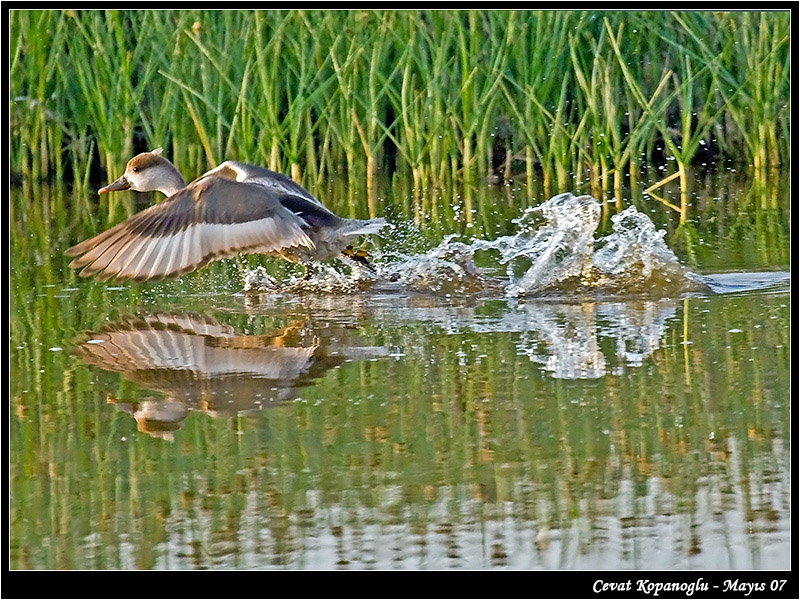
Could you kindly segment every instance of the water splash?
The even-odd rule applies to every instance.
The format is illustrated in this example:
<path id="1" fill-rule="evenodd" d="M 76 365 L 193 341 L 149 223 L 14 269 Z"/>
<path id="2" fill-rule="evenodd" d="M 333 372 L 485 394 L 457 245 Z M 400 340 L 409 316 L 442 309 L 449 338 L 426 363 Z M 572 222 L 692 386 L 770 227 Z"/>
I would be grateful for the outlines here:
<path id="1" fill-rule="evenodd" d="M 514 222 L 518 232 L 494 240 L 474 239 L 467 242 L 459 240 L 457 235 L 449 235 L 435 248 L 415 254 L 387 250 L 373 258 L 375 272 L 352 265 L 344 270 L 331 266 L 320 267 L 308 276 L 279 285 L 261 268 L 246 273 L 246 290 L 267 291 L 298 291 L 347 293 L 378 281 L 391 282 L 403 289 L 443 296 L 468 295 L 490 293 L 511 297 L 563 294 L 640 294 L 671 296 L 690 291 L 710 291 L 702 278 L 686 269 L 664 242 L 665 231 L 659 231 L 648 217 L 631 207 L 611 217 L 612 233 L 598 239 L 594 236 L 600 223 L 602 205 L 591 196 L 562 193 L 536 207 L 526 209 Z M 496 262 L 495 268 L 479 268 L 475 262 L 475 254 L 485 253 Z M 496 275 L 505 271 L 505 277 Z"/>
<path id="2" fill-rule="evenodd" d="M 592 256 L 592 271 L 595 278 L 593 285 L 611 290 L 624 290 L 630 292 L 662 292 L 708 291 L 708 288 L 699 275 L 693 273 L 684 267 L 663 240 L 666 231 L 656 229 L 651 220 L 632 206 L 618 214 L 611 216 L 613 233 L 597 241 L 595 250 Z"/>
<path id="3" fill-rule="evenodd" d="M 486 277 L 473 262 L 476 249 L 475 242 L 468 244 L 456 241 L 457 235 L 449 235 L 437 247 L 425 253 L 417 255 L 408 255 L 394 254 L 394 259 L 380 264 L 380 275 L 387 280 L 400 283 L 406 289 L 446 296 L 457 294 L 473 294 L 485 290 L 489 284 Z"/>
<path id="4" fill-rule="evenodd" d="M 539 206 L 527 209 L 515 222 L 517 233 L 492 240 L 475 239 L 468 243 L 457 241 L 457 236 L 449 236 L 437 247 L 421 255 L 403 257 L 400 262 L 384 266 L 382 275 L 392 277 L 411 289 L 439 294 L 468 294 L 499 287 L 505 296 L 514 297 L 557 293 L 645 293 L 659 295 L 673 295 L 688 291 L 709 291 L 701 277 L 687 270 L 663 241 L 665 231 L 658 231 L 650 219 L 633 206 L 612 217 L 612 232 L 599 240 L 595 238 L 601 215 L 601 204 L 590 196 L 565 193 L 554 197 Z M 500 280 L 475 267 L 474 256 L 477 251 L 487 251 L 495 255 L 499 266 L 505 268 L 505 280 Z"/>
<path id="5" fill-rule="evenodd" d="M 515 221 L 520 230 L 516 235 L 502 237 L 490 242 L 479 240 L 473 243 L 479 248 L 496 250 L 500 255 L 500 263 L 507 265 L 506 272 L 509 280 L 505 287 L 506 296 L 531 295 L 545 290 L 563 288 L 566 283 L 575 279 L 584 279 L 589 276 L 593 251 L 594 233 L 600 221 L 601 205 L 588 195 L 576 197 L 569 192 L 554 197 L 537 207 L 527 209 L 520 218 Z"/>
<path id="6" fill-rule="evenodd" d="M 364 267 L 355 261 L 342 258 L 345 266 L 330 264 L 319 264 L 309 268 L 309 271 L 302 276 L 293 276 L 284 281 L 279 281 L 269 274 L 266 268 L 260 266 L 243 270 L 244 287 L 243 292 L 247 294 L 286 292 L 296 293 L 349 294 L 369 286 L 375 281 L 377 274 L 374 270 Z"/>

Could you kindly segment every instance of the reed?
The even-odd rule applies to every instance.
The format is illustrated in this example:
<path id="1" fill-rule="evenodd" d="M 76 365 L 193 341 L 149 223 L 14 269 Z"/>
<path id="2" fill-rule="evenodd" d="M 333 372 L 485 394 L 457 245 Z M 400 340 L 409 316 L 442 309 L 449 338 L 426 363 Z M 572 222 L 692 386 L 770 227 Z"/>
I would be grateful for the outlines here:
<path id="1" fill-rule="evenodd" d="M 63 132 L 69 122 L 63 115 L 64 92 L 56 83 L 56 68 L 59 63 L 58 57 L 64 53 L 66 31 L 64 14 L 49 11 L 15 11 L 9 24 L 10 38 L 10 52 L 9 71 L 11 84 L 10 91 L 11 109 L 9 122 L 12 133 L 10 137 L 10 164 L 12 171 L 32 179 L 49 178 L 51 166 L 62 157 L 60 144 L 53 147 L 50 142 L 61 141 Z M 74 133 L 67 131 L 67 137 L 75 137 Z"/>
<path id="2" fill-rule="evenodd" d="M 550 192 L 588 184 L 602 194 L 610 187 L 618 192 L 623 174 L 638 176 L 639 166 L 657 159 L 674 160 L 679 172 L 698 158 L 741 162 L 759 171 L 789 162 L 790 13 L 758 13 L 542 11 L 15 11 L 10 11 L 10 163 L 13 173 L 32 179 L 66 178 L 80 181 L 90 166 L 114 176 L 135 151 L 163 144 L 188 177 L 228 158 L 260 162 L 309 184 L 346 172 L 351 180 L 365 178 L 371 191 L 375 173 L 409 174 L 421 199 L 426 186 L 504 178 L 542 179 Z M 352 212 L 375 212 L 373 192 L 364 206 L 352 206 Z M 465 219 L 473 213 L 466 196 Z"/>
<path id="3" fill-rule="evenodd" d="M 700 59 L 708 64 L 718 84 L 715 90 L 721 97 L 728 117 L 733 121 L 745 147 L 748 162 L 759 172 L 786 161 L 788 156 L 782 148 L 788 142 L 789 112 L 790 59 L 785 49 L 790 44 L 790 23 L 772 13 L 743 13 L 738 20 L 731 19 L 731 15 L 702 16 L 692 13 L 686 14 L 676 13 L 675 18 L 692 38 Z M 717 26 L 730 28 L 733 32 L 731 39 L 708 40 L 703 34 L 710 28 L 704 26 L 711 18 Z"/>
<path id="4" fill-rule="evenodd" d="M 526 19 L 520 30 L 510 57 L 510 70 L 501 83 L 504 94 L 504 105 L 508 107 L 512 122 L 517 130 L 518 145 L 517 156 L 524 161 L 527 183 L 532 184 L 537 168 L 541 173 L 545 189 L 550 189 L 554 169 L 559 161 L 552 160 L 557 155 L 556 144 L 570 141 L 572 137 L 564 125 L 564 120 L 556 118 L 556 114 L 565 111 L 563 90 L 570 84 L 569 70 L 566 62 L 568 58 L 568 31 L 579 23 L 581 16 L 577 13 L 565 12 L 539 13 L 535 19 Z"/>

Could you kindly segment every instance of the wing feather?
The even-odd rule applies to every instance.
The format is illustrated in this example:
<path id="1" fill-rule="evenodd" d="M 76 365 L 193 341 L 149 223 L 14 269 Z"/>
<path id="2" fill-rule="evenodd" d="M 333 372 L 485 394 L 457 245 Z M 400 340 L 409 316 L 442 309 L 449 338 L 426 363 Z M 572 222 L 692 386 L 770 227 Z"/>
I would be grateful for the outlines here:
<path id="1" fill-rule="evenodd" d="M 281 203 L 279 194 L 261 186 L 218 177 L 206 177 L 198 180 L 159 204 L 149 208 L 104 232 L 69 249 L 65 254 L 75 257 L 69 266 L 81 269 L 80 276 L 96 275 L 100 279 L 132 279 L 139 280 L 158 279 L 192 271 L 214 260 L 254 251 L 271 252 L 297 246 L 313 249 L 314 245 L 306 230 L 308 222 Z M 283 183 L 283 193 L 291 186 Z"/>

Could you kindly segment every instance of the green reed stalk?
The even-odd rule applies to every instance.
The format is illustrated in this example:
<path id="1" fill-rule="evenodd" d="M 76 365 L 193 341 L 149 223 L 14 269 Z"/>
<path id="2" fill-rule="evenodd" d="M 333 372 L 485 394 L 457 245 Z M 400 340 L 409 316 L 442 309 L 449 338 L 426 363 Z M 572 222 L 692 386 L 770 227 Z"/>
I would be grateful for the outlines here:
<path id="1" fill-rule="evenodd" d="M 255 53 L 256 69 L 256 86 L 259 91 L 259 101 L 255 104 L 256 110 L 252 111 L 253 118 L 257 119 L 259 124 L 258 143 L 262 155 L 271 169 L 276 170 L 280 169 L 280 87 L 278 77 L 278 69 L 274 68 L 272 63 L 278 61 L 285 30 L 289 23 L 289 17 L 281 14 L 281 20 L 277 25 L 273 25 L 271 30 L 266 29 L 271 26 L 266 22 L 264 13 L 258 10 L 254 15 L 255 34 L 253 48 Z"/>
<path id="2" fill-rule="evenodd" d="M 68 11 L 70 31 L 66 42 L 68 58 L 58 61 L 62 80 L 70 82 L 71 89 L 65 95 L 70 112 L 77 120 L 80 129 L 86 129 L 95 136 L 102 161 L 109 177 L 116 177 L 132 153 L 133 132 L 134 122 L 145 93 L 161 63 L 163 52 L 151 44 L 153 40 L 147 36 L 154 15 L 148 12 L 92 11 L 79 15 Z M 143 33 L 133 44 L 127 36 L 132 28 L 141 28 Z M 111 197 L 108 216 L 113 219 L 120 202 Z M 131 206 L 125 205 L 126 212 L 131 212 Z"/>
<path id="3" fill-rule="evenodd" d="M 617 60 L 608 60 L 610 44 L 606 38 L 611 32 L 604 28 L 597 39 L 590 35 L 570 36 L 570 50 L 575 76 L 581 91 L 580 99 L 584 105 L 580 110 L 590 123 L 587 127 L 592 131 L 590 147 L 585 154 L 589 168 L 596 172 L 592 183 L 593 189 L 598 183 L 604 193 L 607 188 L 609 176 L 613 176 L 613 189 L 616 199 L 621 200 L 622 176 L 625 168 L 630 166 L 630 172 L 635 172 L 633 165 L 634 156 L 640 152 L 645 139 L 652 134 L 653 128 L 649 120 L 637 119 L 636 115 L 641 113 L 643 109 L 635 107 Z M 617 26 L 616 41 L 618 46 L 623 34 L 623 24 Z M 620 97 L 626 98 L 625 104 L 620 104 Z M 583 51 L 584 46 L 589 48 L 589 54 Z M 585 61 L 591 57 L 591 66 Z M 576 131 L 576 136 L 580 136 L 580 131 Z"/>
<path id="4" fill-rule="evenodd" d="M 442 187 L 450 163 L 449 159 L 455 139 L 453 131 L 450 127 L 449 112 L 450 102 L 448 86 L 449 72 L 455 62 L 455 57 L 450 50 L 458 22 L 454 19 L 439 19 L 427 23 L 422 14 L 417 14 L 407 20 L 411 30 L 405 40 L 415 40 L 412 45 L 405 41 L 407 50 L 403 55 L 403 66 L 416 74 L 415 82 L 419 91 L 416 119 L 419 135 L 423 136 L 420 163 L 429 166 L 430 179 L 438 186 Z M 395 111 L 400 114 L 410 107 L 401 104 L 395 106 Z M 397 33 L 395 43 L 403 44 L 403 31 Z M 415 134 L 406 126 L 406 134 Z"/>
<path id="5" fill-rule="evenodd" d="M 330 50 L 330 59 L 336 76 L 338 100 L 335 105 L 337 110 L 333 114 L 334 118 L 329 121 L 329 125 L 335 132 L 345 154 L 348 177 L 353 177 L 357 169 L 357 150 L 360 144 L 358 117 L 355 110 L 353 96 L 355 92 L 353 85 L 359 62 L 364 49 L 359 40 L 355 39 L 347 40 L 341 34 L 336 37 L 335 44 Z M 347 50 L 337 57 L 337 49 L 341 43 Z"/>
<path id="6" fill-rule="evenodd" d="M 506 28 L 504 33 L 491 13 L 480 13 L 468 10 L 467 16 L 469 28 L 457 28 L 457 65 L 460 70 L 460 88 L 455 108 L 452 115 L 460 135 L 464 182 L 467 189 L 471 187 L 474 167 L 485 176 L 487 151 L 485 146 L 489 131 L 494 124 L 493 106 L 499 97 L 497 92 L 514 29 L 514 12 L 509 13 L 508 21 L 502 25 Z M 489 30 L 490 64 L 487 68 L 480 52 L 486 41 L 484 34 L 485 29 Z M 470 213 L 469 207 L 466 212 L 468 221 Z"/>
<path id="7" fill-rule="evenodd" d="M 329 57 L 320 53 L 318 43 L 307 33 L 315 28 L 307 15 L 294 13 L 279 14 L 280 22 L 269 24 L 261 13 L 254 14 L 255 35 L 252 42 L 254 50 L 256 78 L 251 97 L 246 104 L 254 135 L 257 130 L 258 144 L 262 156 L 273 170 L 288 170 L 296 180 L 300 178 L 300 158 L 304 147 L 306 156 L 323 158 L 326 154 L 310 145 L 322 121 L 312 117 L 312 111 L 327 104 L 326 97 L 334 81 L 334 75 L 329 72 Z M 286 67 L 281 70 L 277 66 L 278 62 L 285 62 Z M 320 172 L 318 163 L 312 171 Z M 295 60 L 302 55 L 304 60 Z"/>
<path id="8" fill-rule="evenodd" d="M 732 31 L 721 50 L 707 42 L 705 23 L 697 17 L 678 13 L 674 16 L 695 42 L 698 53 L 719 80 L 718 92 L 724 100 L 727 113 L 735 123 L 750 155 L 750 159 L 756 171 L 762 171 L 766 166 L 780 164 L 782 160 L 778 148 L 778 129 L 784 129 L 785 118 L 789 110 L 790 63 L 788 53 L 783 52 L 789 41 L 789 20 L 781 13 L 742 13 L 739 24 L 732 22 L 731 15 L 722 15 L 715 24 Z"/>
<path id="9" fill-rule="evenodd" d="M 300 180 L 300 149 L 307 137 L 314 136 L 320 121 L 306 118 L 317 106 L 327 104 L 325 98 L 329 95 L 336 79 L 336 75 L 330 72 L 327 67 L 329 63 L 328 57 L 322 53 L 313 35 L 316 30 L 316 24 L 301 12 L 302 34 L 288 40 L 296 57 L 314 56 L 315 60 L 311 62 L 307 60 L 290 61 L 288 82 L 284 84 L 285 92 L 285 114 L 283 128 L 283 151 L 289 162 L 292 175 L 296 179 Z"/>
<path id="10" fill-rule="evenodd" d="M 374 177 L 377 171 L 377 161 L 380 160 L 382 147 L 388 135 L 388 131 L 395 124 L 388 122 L 386 107 L 390 89 L 399 73 L 401 65 L 397 64 L 388 74 L 378 67 L 391 62 L 388 56 L 391 50 L 389 33 L 393 28 L 396 17 L 393 13 L 386 13 L 375 28 L 375 32 L 367 42 L 372 48 L 369 60 L 359 72 L 361 83 L 356 83 L 354 98 L 356 104 L 352 110 L 353 120 L 358 132 L 366 159 L 368 208 L 371 218 L 376 214 Z M 358 115 L 363 114 L 363 118 Z"/>
<path id="11" fill-rule="evenodd" d="M 138 120 L 148 144 L 148 150 L 160 146 L 166 146 L 171 142 L 180 146 L 180 140 L 175 140 L 176 126 L 175 120 L 180 112 L 180 101 L 182 96 L 179 86 L 172 85 L 159 71 L 159 77 L 153 76 L 151 84 L 147 86 L 141 102 L 138 107 Z M 153 41 L 157 41 L 163 52 L 158 62 L 160 71 L 168 70 L 170 65 L 179 63 L 184 52 L 185 42 L 184 30 L 191 26 L 193 15 L 188 12 L 181 12 L 173 19 L 161 19 L 156 13 L 148 23 L 148 29 Z"/>
<path id="12" fill-rule="evenodd" d="M 580 109 L 588 123 L 587 127 L 592 131 L 590 146 L 586 153 L 590 168 L 594 171 L 592 183 L 601 182 L 604 188 L 608 177 L 608 160 L 611 153 L 611 138 L 608 124 L 613 118 L 614 107 L 607 106 L 604 100 L 608 95 L 608 90 L 615 82 L 609 81 L 608 77 L 603 77 L 605 69 L 602 53 L 604 43 L 605 31 L 598 40 L 590 39 L 583 41 L 571 35 L 569 39 L 570 51 L 576 80 L 582 93 L 579 99 L 583 101 Z M 584 54 L 579 55 L 579 49 L 587 42 L 593 50 L 590 56 L 594 56 L 591 67 L 583 64 Z M 595 171 L 598 165 L 602 168 L 599 174 Z"/>
<path id="13" fill-rule="evenodd" d="M 10 157 L 14 170 L 34 180 L 48 178 L 52 172 L 59 178 L 63 170 L 60 165 L 61 147 L 65 136 L 69 139 L 75 139 L 74 130 L 62 116 L 62 107 L 65 99 L 56 76 L 57 68 L 61 63 L 67 37 L 67 17 L 65 13 L 52 11 L 13 11 L 10 27 L 10 62 L 9 66 L 10 98 L 10 124 L 15 134 L 10 137 Z"/>
<path id="14" fill-rule="evenodd" d="M 571 137 L 562 121 L 556 122 L 554 115 L 557 106 L 562 106 L 564 80 L 569 79 L 568 60 L 568 32 L 583 27 L 581 13 L 563 12 L 543 12 L 537 11 L 528 15 L 520 25 L 513 42 L 514 46 L 509 55 L 509 67 L 501 82 L 505 103 L 514 118 L 514 125 L 520 133 L 520 144 L 525 162 L 526 178 L 529 186 L 533 185 L 535 163 L 540 164 L 547 190 L 553 177 L 555 152 L 550 150 L 559 138 L 565 135 Z"/>
<path id="15" fill-rule="evenodd" d="M 666 96 L 656 107 L 650 102 L 644 102 L 644 93 L 621 60 L 619 40 L 613 39 L 611 43 L 618 58 L 627 84 L 644 109 L 654 127 L 661 133 L 665 145 L 676 162 L 677 168 L 677 176 L 680 180 L 681 200 L 679 211 L 681 215 L 681 223 L 685 222 L 688 200 L 687 167 L 708 132 L 716 122 L 722 112 L 722 108 L 718 107 L 714 110 L 715 98 L 713 79 L 704 80 L 700 77 L 709 70 L 709 66 L 705 65 L 694 73 L 689 55 L 679 52 L 680 58 L 676 60 L 678 73 L 669 73 L 669 77 L 674 83 L 674 91 Z M 679 109 L 680 119 L 677 139 L 673 139 L 673 128 L 669 126 L 666 116 L 668 105 L 677 100 Z M 649 193 L 672 178 L 668 177 L 647 189 Z M 695 87 L 701 92 L 705 89 L 701 102 L 695 102 Z M 605 20 L 606 29 L 610 27 L 608 20 Z M 667 80 L 666 75 L 662 82 Z"/>
<path id="16" fill-rule="evenodd" d="M 422 193 L 428 181 L 440 183 L 445 169 L 449 169 L 449 153 L 447 133 L 449 122 L 446 81 L 443 77 L 445 66 L 453 38 L 454 20 L 441 20 L 439 14 L 432 15 L 429 22 L 422 13 L 416 12 L 404 14 L 398 21 L 398 27 L 393 31 L 390 39 L 397 64 L 396 77 L 383 80 L 387 100 L 395 117 L 395 122 L 387 124 L 386 135 L 394 144 L 401 161 L 397 169 L 410 171 L 413 183 L 413 191 L 416 219 L 420 216 Z M 431 36 L 438 33 L 439 45 L 430 44 Z"/>
<path id="17" fill-rule="evenodd" d="M 87 15 L 71 15 L 71 24 L 76 28 L 67 39 L 69 54 L 69 65 L 75 72 L 82 96 L 79 101 L 85 103 L 88 118 L 94 126 L 107 171 L 111 174 L 117 170 L 119 158 L 131 153 L 132 117 L 150 76 L 154 73 L 157 62 L 147 59 L 152 56 L 150 47 L 140 43 L 130 53 L 126 38 L 128 23 L 124 22 L 128 16 L 116 11 L 96 12 L 92 11 Z M 139 71 L 142 62 L 150 68 Z M 126 135 L 119 136 L 120 131 Z"/>
<path id="18" fill-rule="evenodd" d="M 248 65 L 238 60 L 249 34 L 247 24 L 238 19 L 232 23 L 233 16 L 227 14 L 222 23 L 202 23 L 196 28 L 183 30 L 184 35 L 194 44 L 187 48 L 186 55 L 193 58 L 191 65 L 188 60 L 180 63 L 181 71 L 159 72 L 180 89 L 184 104 L 204 151 L 208 165 L 213 167 L 220 163 L 225 153 L 233 128 L 233 121 L 240 98 L 237 92 L 241 91 Z M 221 43 L 225 51 L 209 46 L 215 41 Z M 193 55 L 189 48 L 199 50 L 200 56 Z"/>
<path id="19" fill-rule="evenodd" d="M 616 191 L 624 168 L 635 174 L 635 165 L 663 137 L 669 156 L 685 166 L 698 154 L 700 142 L 714 142 L 722 158 L 746 158 L 757 169 L 789 160 L 790 20 L 786 13 L 504 11 L 10 11 L 11 167 L 27 177 L 59 177 L 71 162 L 74 178 L 85 172 L 92 138 L 104 170 L 115 177 L 137 145 L 168 145 L 178 166 L 189 174 L 228 158 L 253 161 L 319 182 L 346 169 L 350 177 L 372 176 L 388 163 L 400 174 L 410 172 L 417 190 L 461 178 L 469 188 L 492 168 L 493 136 L 502 122 L 510 131 L 502 139 L 510 172 L 520 159 L 529 185 L 540 175 L 550 193 L 567 188 L 587 170 L 594 172 L 601 194 L 612 174 Z M 390 151 L 395 163 L 384 162 L 384 148 Z M 376 209 L 368 193 L 368 211 Z"/>

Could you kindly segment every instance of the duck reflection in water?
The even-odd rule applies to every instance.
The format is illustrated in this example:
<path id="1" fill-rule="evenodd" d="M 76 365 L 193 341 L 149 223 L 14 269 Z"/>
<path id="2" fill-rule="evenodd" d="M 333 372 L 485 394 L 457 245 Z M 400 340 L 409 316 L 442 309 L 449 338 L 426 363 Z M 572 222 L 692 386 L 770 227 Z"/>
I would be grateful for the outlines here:
<path id="1" fill-rule="evenodd" d="M 215 417 L 229 417 L 278 405 L 295 399 L 300 388 L 311 385 L 329 370 L 347 361 L 388 356 L 388 350 L 382 347 L 360 346 L 351 329 L 326 323 L 324 327 L 316 327 L 312 322 L 299 322 L 261 335 L 241 335 L 232 327 L 205 316 L 174 314 L 155 314 L 128 317 L 80 335 L 74 345 L 73 353 L 89 365 L 121 374 L 126 379 L 164 396 L 134 402 L 108 397 L 108 401 L 135 417 L 139 431 L 170 441 L 190 412 L 199 410 Z"/>

